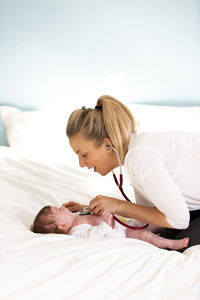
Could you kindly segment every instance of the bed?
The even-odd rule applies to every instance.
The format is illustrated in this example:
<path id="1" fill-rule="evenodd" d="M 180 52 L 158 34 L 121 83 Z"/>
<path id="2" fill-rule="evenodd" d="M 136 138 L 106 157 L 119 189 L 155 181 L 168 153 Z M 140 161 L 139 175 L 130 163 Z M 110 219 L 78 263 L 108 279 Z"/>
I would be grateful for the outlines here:
<path id="1" fill-rule="evenodd" d="M 0 300 L 29 299 L 93 299 L 97 300 L 140 299 L 186 300 L 191 299 L 200 300 L 200 245 L 194 246 L 188 249 L 183 253 L 161 249 L 142 241 L 126 238 L 95 240 L 75 238 L 71 236 L 59 234 L 35 234 L 30 230 L 36 213 L 45 205 L 54 205 L 59 206 L 68 201 L 76 201 L 87 205 L 91 199 L 98 194 L 109 195 L 123 199 L 119 193 L 110 175 L 102 177 L 87 170 L 79 168 L 77 159 L 69 146 L 65 133 L 65 128 L 70 109 L 59 111 L 52 110 L 34 111 L 24 111 L 18 108 L 4 105 L 0 107 L 0 115 L 6 130 L 8 146 L 1 144 L 0 149 L 0 293 Z M 200 132 L 200 107 L 164 107 L 138 104 L 128 104 L 139 123 L 141 131 L 170 130 L 182 130 Z M 129 197 L 134 200 L 134 193 L 125 177 L 125 189 Z"/>

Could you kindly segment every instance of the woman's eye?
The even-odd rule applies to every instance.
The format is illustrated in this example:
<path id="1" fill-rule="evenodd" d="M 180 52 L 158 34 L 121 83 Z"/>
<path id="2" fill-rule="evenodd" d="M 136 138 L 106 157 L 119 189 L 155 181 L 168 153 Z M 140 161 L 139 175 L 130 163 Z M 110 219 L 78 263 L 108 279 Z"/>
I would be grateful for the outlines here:
<path id="1" fill-rule="evenodd" d="M 86 157 L 86 154 L 82 154 L 81 157 L 84 158 Z"/>

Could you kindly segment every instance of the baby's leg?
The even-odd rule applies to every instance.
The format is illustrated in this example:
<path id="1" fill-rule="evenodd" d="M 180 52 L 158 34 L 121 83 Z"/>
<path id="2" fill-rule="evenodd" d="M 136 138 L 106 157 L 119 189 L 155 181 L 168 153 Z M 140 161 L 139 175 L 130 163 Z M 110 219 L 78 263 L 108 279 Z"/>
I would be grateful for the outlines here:
<path id="1" fill-rule="evenodd" d="M 128 228 L 126 231 L 126 236 L 130 238 L 134 238 L 148 242 L 158 247 L 163 248 L 168 248 L 174 250 L 178 250 L 187 247 L 189 240 L 189 238 L 186 238 L 178 240 L 174 240 L 163 238 L 145 229 L 143 230 L 133 230 Z"/>

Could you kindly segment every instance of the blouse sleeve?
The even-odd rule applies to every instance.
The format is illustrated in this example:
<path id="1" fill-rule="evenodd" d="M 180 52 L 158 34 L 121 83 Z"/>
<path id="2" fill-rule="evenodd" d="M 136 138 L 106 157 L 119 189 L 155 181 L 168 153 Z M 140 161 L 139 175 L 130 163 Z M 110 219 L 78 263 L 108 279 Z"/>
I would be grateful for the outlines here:
<path id="1" fill-rule="evenodd" d="M 188 208 L 184 198 L 173 179 L 168 172 L 162 160 L 158 160 L 149 171 L 141 180 L 141 186 L 143 190 L 147 196 L 154 205 L 156 207 L 164 214 L 168 223 L 175 228 L 179 229 L 183 229 L 188 227 L 190 217 Z"/>

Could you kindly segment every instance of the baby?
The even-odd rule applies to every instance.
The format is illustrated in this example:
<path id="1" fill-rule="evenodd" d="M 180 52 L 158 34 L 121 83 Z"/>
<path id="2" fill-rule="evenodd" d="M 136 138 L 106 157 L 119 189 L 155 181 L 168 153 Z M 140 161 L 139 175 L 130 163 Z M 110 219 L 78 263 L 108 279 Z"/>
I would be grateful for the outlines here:
<path id="1" fill-rule="evenodd" d="M 178 240 L 172 240 L 160 237 L 150 231 L 145 229 L 141 230 L 133 230 L 125 227 L 121 225 L 113 219 L 113 215 L 109 212 L 105 211 L 102 216 L 92 215 L 77 215 L 69 211 L 64 205 L 59 208 L 55 206 L 46 206 L 41 209 L 37 215 L 34 221 L 33 226 L 33 232 L 38 233 L 56 233 L 67 234 L 81 238 L 103 239 L 104 238 L 134 238 L 145 241 L 154 245 L 161 248 L 168 248 L 174 250 L 178 250 L 187 247 L 190 238 L 186 238 Z"/>

